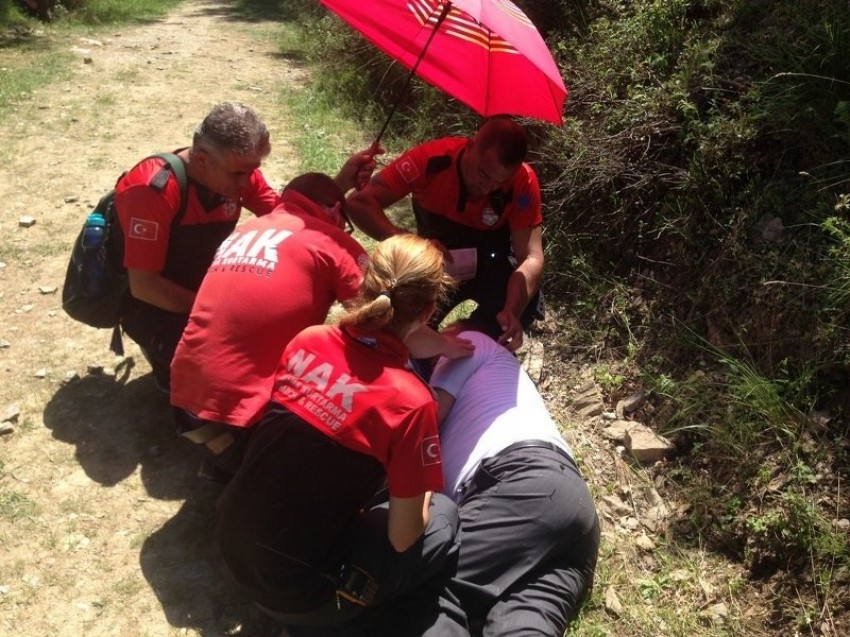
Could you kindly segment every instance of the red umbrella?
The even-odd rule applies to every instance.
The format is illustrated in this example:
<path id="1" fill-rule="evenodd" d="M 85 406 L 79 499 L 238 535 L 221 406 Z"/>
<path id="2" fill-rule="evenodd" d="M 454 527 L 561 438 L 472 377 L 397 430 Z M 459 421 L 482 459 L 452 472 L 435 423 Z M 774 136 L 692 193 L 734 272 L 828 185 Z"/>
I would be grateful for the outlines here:
<path id="1" fill-rule="evenodd" d="M 399 61 L 428 82 L 469 106 L 482 115 L 507 114 L 527 116 L 561 125 L 563 104 L 567 97 L 567 90 L 549 50 L 534 25 L 522 11 L 508 0 L 319 0 L 389 55 Z M 386 127 L 386 123 L 378 136 L 378 142 Z"/>

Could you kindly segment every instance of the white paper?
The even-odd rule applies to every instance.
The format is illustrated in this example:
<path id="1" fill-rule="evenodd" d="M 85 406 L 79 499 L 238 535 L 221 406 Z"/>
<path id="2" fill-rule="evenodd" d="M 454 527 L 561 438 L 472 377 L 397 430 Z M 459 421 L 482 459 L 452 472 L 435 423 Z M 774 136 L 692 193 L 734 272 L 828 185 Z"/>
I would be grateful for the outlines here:
<path id="1" fill-rule="evenodd" d="M 447 273 L 458 281 L 466 281 L 475 278 L 477 271 L 477 248 L 463 248 L 461 249 L 448 250 L 453 260 L 450 262 L 447 260 L 445 265 Z"/>

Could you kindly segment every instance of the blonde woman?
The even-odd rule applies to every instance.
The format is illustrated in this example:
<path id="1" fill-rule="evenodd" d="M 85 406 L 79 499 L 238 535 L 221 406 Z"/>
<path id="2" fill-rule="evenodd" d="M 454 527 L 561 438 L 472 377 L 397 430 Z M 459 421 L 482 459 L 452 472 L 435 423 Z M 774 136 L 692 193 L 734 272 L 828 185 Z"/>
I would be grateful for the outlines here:
<path id="1" fill-rule="evenodd" d="M 399 235 L 386 240 L 373 249 L 359 296 L 337 326 L 313 326 L 302 331 L 286 346 L 276 378 L 271 406 L 252 436 L 242 466 L 221 496 L 217 532 L 223 560 L 238 586 L 264 610 L 291 627 L 339 624 L 428 580 L 457 552 L 457 510 L 447 497 L 433 494 L 443 488 L 436 405 L 431 389 L 411 370 L 405 339 L 429 321 L 451 285 L 440 250 L 427 240 L 413 235 Z M 372 506 L 385 484 L 389 500 Z"/>

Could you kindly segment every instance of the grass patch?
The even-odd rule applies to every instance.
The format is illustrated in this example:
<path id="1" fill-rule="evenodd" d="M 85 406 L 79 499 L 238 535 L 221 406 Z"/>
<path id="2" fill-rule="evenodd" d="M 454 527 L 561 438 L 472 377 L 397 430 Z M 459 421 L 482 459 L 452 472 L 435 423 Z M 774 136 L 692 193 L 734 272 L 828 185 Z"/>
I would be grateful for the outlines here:
<path id="1" fill-rule="evenodd" d="M 65 50 L 54 40 L 46 36 L 27 35 L 14 45 L 0 47 L 0 119 L 6 123 L 15 107 L 24 108 L 32 107 L 25 104 L 33 90 L 52 82 L 67 79 L 70 75 L 70 66 L 73 56 Z"/>
<path id="2" fill-rule="evenodd" d="M 0 11 L 0 121 L 6 122 L 16 106 L 23 107 L 33 90 L 52 82 L 66 79 L 71 75 L 70 65 L 77 59 L 69 50 L 79 36 L 96 36 L 100 27 L 146 22 L 166 14 L 180 0 L 90 0 L 84 3 L 72 2 L 60 4 L 53 13 L 53 23 L 43 24 L 11 7 L 4 12 Z"/>
<path id="3" fill-rule="evenodd" d="M 85 2 L 69 2 L 70 10 L 64 9 L 58 9 L 55 13 L 57 19 L 67 21 L 71 24 L 82 25 L 108 25 L 149 22 L 166 14 L 182 0 L 85 0 Z"/>
<path id="4" fill-rule="evenodd" d="M 37 514 L 38 508 L 35 502 L 29 498 L 26 494 L 13 490 L 6 490 L 0 493 L 0 515 L 6 519 L 13 522 L 32 518 Z"/>
<path id="5" fill-rule="evenodd" d="M 282 101 L 300 124 L 298 136 L 291 140 L 298 152 L 301 172 L 320 171 L 333 176 L 351 154 L 369 147 L 373 140 L 365 137 L 357 123 L 352 121 L 345 109 L 332 101 L 325 92 L 307 88 L 300 91 L 288 91 L 282 95 Z M 408 201 L 403 200 L 386 211 L 392 220 L 400 226 L 410 228 L 416 227 Z M 355 237 L 369 250 L 376 241 L 356 230 Z M 378 156 L 377 173 L 386 163 L 386 156 Z"/>

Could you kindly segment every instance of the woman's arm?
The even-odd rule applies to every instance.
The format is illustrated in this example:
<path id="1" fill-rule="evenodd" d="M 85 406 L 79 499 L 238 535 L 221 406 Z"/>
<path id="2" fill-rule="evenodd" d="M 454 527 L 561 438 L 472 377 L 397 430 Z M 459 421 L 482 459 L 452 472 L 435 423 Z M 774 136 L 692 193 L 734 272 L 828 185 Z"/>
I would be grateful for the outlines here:
<path id="1" fill-rule="evenodd" d="M 427 492 L 417 496 L 406 498 L 389 497 L 388 534 L 389 540 L 396 552 L 403 552 L 412 546 L 422 535 L 429 522 L 429 511 L 431 492 Z"/>
<path id="2" fill-rule="evenodd" d="M 450 333 L 441 333 L 426 325 L 422 325 L 416 330 L 408 335 L 404 340 L 413 358 L 431 358 L 437 356 L 443 356 L 449 359 L 464 358 L 472 355 L 474 351 L 474 346 L 469 340 Z"/>

